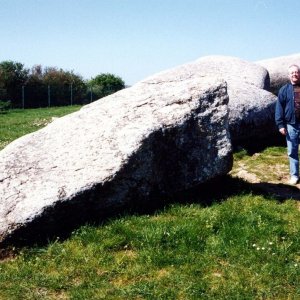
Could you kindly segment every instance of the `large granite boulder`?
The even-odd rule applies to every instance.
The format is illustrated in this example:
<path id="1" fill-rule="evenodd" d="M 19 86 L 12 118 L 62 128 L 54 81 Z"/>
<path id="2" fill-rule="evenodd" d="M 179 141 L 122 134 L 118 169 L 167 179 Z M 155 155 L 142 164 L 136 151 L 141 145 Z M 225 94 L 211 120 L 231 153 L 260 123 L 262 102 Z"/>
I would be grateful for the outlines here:
<path id="1" fill-rule="evenodd" d="M 175 80 L 184 80 L 188 78 L 199 78 L 208 76 L 222 78 L 228 83 L 247 84 L 254 86 L 258 88 L 268 90 L 270 83 L 268 71 L 264 68 L 255 64 L 236 57 L 216 55 L 211 56 L 205 56 L 200 58 L 195 61 L 181 65 L 176 67 L 153 75 L 141 81 L 141 82 L 148 83 L 165 82 Z"/>
<path id="2" fill-rule="evenodd" d="M 235 57 L 221 56 L 206 56 L 197 60 L 154 75 L 142 81 L 143 82 L 155 84 L 162 82 L 170 82 L 176 78 L 176 80 L 185 80 L 189 78 L 200 78 L 208 76 L 214 76 L 222 78 L 227 82 L 229 99 L 229 126 L 231 137 L 233 144 L 253 143 L 257 143 L 258 139 L 262 140 L 267 138 L 271 139 L 277 135 L 277 132 L 274 121 L 274 116 L 276 96 L 266 90 L 270 88 L 270 83 L 268 71 L 264 68 L 253 63 L 245 61 Z"/>
<path id="3" fill-rule="evenodd" d="M 299 65 L 300 67 L 300 53 L 291 55 L 272 58 L 264 60 L 257 61 L 256 63 L 261 66 L 268 70 L 270 77 L 270 91 L 275 94 L 277 95 L 280 88 L 281 87 L 285 84 L 289 82 L 288 73 L 288 67 L 293 64 Z"/>
<path id="4" fill-rule="evenodd" d="M 55 120 L 45 128 L 16 140 L 0 152 L 0 244 L 5 245 L 9 242 L 24 239 L 36 239 L 42 235 L 57 233 L 76 224 L 84 223 L 91 218 L 101 218 L 104 214 L 121 208 L 131 203 L 142 206 L 152 199 L 161 199 L 172 194 L 195 186 L 217 176 L 228 173 L 232 166 L 231 146 L 228 129 L 228 98 L 226 84 L 223 80 L 196 75 L 183 79 L 175 78 L 156 82 L 143 82 L 86 106 L 77 112 Z"/>

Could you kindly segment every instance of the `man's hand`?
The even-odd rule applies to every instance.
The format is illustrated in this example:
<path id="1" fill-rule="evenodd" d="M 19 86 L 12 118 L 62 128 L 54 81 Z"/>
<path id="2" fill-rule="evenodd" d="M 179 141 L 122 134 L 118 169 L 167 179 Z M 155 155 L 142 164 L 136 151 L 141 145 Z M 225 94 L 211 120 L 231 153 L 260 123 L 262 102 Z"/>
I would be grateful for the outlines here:
<path id="1" fill-rule="evenodd" d="M 280 128 L 279 131 L 282 135 L 286 135 L 287 133 L 287 132 L 286 128 Z"/>

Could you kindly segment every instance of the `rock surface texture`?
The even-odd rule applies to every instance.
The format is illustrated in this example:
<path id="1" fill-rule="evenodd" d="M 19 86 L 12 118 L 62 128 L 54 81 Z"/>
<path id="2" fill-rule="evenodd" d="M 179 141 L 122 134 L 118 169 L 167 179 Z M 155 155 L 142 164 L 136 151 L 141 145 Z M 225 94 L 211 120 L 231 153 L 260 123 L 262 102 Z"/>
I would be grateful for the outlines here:
<path id="1" fill-rule="evenodd" d="M 246 84 L 247 85 L 238 84 L 240 85 L 231 84 L 228 89 L 229 99 L 229 107 L 230 111 L 229 118 L 229 126 L 233 144 L 257 144 L 264 140 L 272 140 L 278 136 L 278 131 L 275 125 L 274 117 L 275 109 L 275 105 L 277 97 L 273 94 L 265 90 Z"/>
<path id="2" fill-rule="evenodd" d="M 274 93 L 274 94 L 278 94 L 279 88 L 288 82 L 289 82 L 288 73 L 288 67 L 293 64 L 298 64 L 296 65 L 300 66 L 300 55 L 299 53 L 297 54 L 289 55 L 258 61 L 256 63 L 261 66 L 268 70 L 270 77 L 270 91 Z"/>
<path id="3" fill-rule="evenodd" d="M 270 138 L 278 134 L 274 122 L 274 116 L 276 96 L 267 91 L 270 86 L 270 81 L 268 71 L 264 68 L 253 63 L 248 62 L 235 57 L 221 56 L 206 56 L 195 61 L 154 75 L 142 81 L 154 84 L 163 81 L 170 81 L 176 78 L 178 81 L 190 78 L 199 78 L 209 76 L 214 76 L 219 77 L 226 81 L 228 86 L 229 104 L 229 126 L 232 142 L 236 144 L 245 142 L 249 143 L 253 142 L 256 143 L 258 139 Z"/>
<path id="4" fill-rule="evenodd" d="M 0 152 L 0 246 L 21 239 L 34 239 L 38 236 L 60 231 L 75 223 L 86 222 L 92 215 L 99 219 L 106 212 L 115 210 L 132 202 L 141 205 L 152 199 L 162 197 L 190 188 L 217 176 L 228 173 L 232 166 L 231 146 L 228 128 L 228 97 L 226 83 L 222 80 L 193 73 L 194 69 L 188 70 L 188 74 L 154 80 L 145 81 L 88 105 L 77 112 L 55 120 L 45 128 L 16 140 Z"/>

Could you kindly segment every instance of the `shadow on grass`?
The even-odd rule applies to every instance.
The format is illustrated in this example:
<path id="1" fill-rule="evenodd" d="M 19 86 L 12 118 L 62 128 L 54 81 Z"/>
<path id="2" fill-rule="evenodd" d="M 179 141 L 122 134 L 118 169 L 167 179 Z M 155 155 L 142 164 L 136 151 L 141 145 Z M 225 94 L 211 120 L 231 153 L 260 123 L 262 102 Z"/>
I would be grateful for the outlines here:
<path id="1" fill-rule="evenodd" d="M 274 183 L 262 182 L 260 183 L 256 183 L 252 184 L 252 188 L 261 194 L 262 194 L 266 196 L 270 196 L 281 201 L 288 200 L 288 199 L 293 200 L 300 201 L 300 190 L 298 187 L 280 183 Z"/>
<path id="2" fill-rule="evenodd" d="M 133 202 L 117 211 L 112 212 L 108 212 L 100 217 L 93 216 L 84 223 L 80 222 L 72 224 L 72 226 L 68 226 L 62 231 L 51 234 L 42 234 L 37 239 L 36 235 L 33 241 L 25 234 L 26 238 L 17 240 L 13 239 L 6 244 L 0 247 L 0 260 L 15 256 L 19 249 L 23 247 L 43 247 L 52 242 L 58 239 L 62 241 L 70 237 L 73 231 L 86 224 L 93 226 L 102 226 L 112 220 L 123 216 L 153 214 L 157 213 L 169 206 L 173 204 L 199 204 L 206 207 L 216 203 L 221 203 L 230 197 L 250 193 L 254 195 L 261 195 L 268 199 L 282 201 L 289 199 L 300 200 L 300 190 L 296 187 L 283 184 L 263 183 L 250 183 L 238 178 L 231 177 L 229 174 L 225 176 L 218 177 L 207 182 L 185 191 L 177 193 L 171 196 L 163 198 L 153 196 L 150 201 L 142 203 Z"/>
<path id="3" fill-rule="evenodd" d="M 252 139 L 243 141 L 239 141 L 239 143 L 237 144 L 233 143 L 233 148 L 234 152 L 239 150 L 241 149 L 245 149 L 249 155 L 253 155 L 255 153 L 261 152 L 265 150 L 267 148 L 272 146 L 272 147 L 276 146 L 281 147 L 286 147 L 286 141 L 285 137 L 284 137 L 279 134 L 266 139 L 268 138 L 261 139 L 258 138 L 254 144 Z"/>
<path id="4" fill-rule="evenodd" d="M 268 199 L 274 199 L 280 201 L 284 201 L 289 199 L 300 201 L 300 189 L 296 186 L 292 186 L 287 184 L 262 182 L 258 183 L 251 183 L 239 178 L 228 175 L 211 180 L 192 189 L 176 194 L 170 199 L 170 203 L 197 203 L 207 207 L 215 203 L 220 203 L 233 196 L 250 193 L 254 195 L 261 195 Z"/>

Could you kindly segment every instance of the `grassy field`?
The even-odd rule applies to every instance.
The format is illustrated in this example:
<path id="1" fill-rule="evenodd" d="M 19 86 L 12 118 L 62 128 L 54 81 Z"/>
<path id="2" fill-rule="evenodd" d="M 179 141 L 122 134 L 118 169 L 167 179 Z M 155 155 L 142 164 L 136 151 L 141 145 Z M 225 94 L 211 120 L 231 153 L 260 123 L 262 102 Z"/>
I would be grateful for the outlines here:
<path id="1" fill-rule="evenodd" d="M 75 106 L 55 107 L 50 108 L 28 109 L 25 110 L 21 109 L 17 109 L 9 111 L 5 113 L 0 113 L 0 150 L 4 148 L 10 142 L 19 137 L 37 130 L 47 125 L 51 121 L 53 117 L 60 117 L 67 114 L 78 110 L 81 106 L 73 105 Z"/>
<path id="2" fill-rule="evenodd" d="M 44 246 L 34 246 L 18 249 L 15 254 L 0 261 L 0 299 L 252 299 L 300 299 L 300 214 L 297 200 L 289 196 L 296 189 L 279 183 L 288 175 L 285 147 L 271 147 L 250 156 L 245 150 L 235 153 L 233 171 L 223 179 L 225 188 L 216 193 L 217 187 L 207 187 L 209 197 L 203 200 L 201 188 L 147 214 L 125 215 L 108 220 L 101 225 L 86 224 L 72 233 L 68 239 L 62 240 L 58 238 Z M 29 131 L 34 131 L 36 120 L 51 119 L 51 109 L 35 111 L 21 111 L 9 113 L 3 117 L 16 125 L 19 119 L 26 120 L 20 124 Z M 262 183 L 282 187 L 288 196 L 283 193 L 280 197 L 261 187 Z M 0 139 L 6 142 L 14 139 L 7 129 L 7 137 Z M 60 113 L 60 109 L 52 109 L 55 116 L 66 114 L 65 110 Z M 1 128 L 4 121 L 0 115 Z"/>

